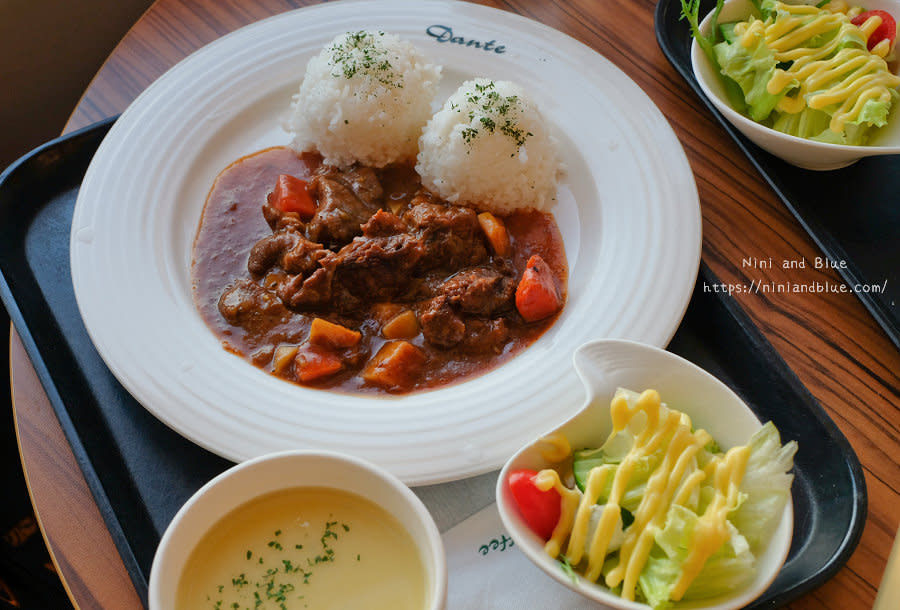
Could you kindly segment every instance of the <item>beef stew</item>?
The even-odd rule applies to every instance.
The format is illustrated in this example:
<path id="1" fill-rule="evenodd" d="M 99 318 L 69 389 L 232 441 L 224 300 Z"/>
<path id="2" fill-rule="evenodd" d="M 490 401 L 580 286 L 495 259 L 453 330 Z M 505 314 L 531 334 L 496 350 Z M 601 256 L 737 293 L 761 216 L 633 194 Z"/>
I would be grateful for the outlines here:
<path id="1" fill-rule="evenodd" d="M 537 339 L 557 318 L 565 300 L 567 264 L 560 233 L 552 215 L 527 209 L 499 217 L 442 201 L 422 188 L 411 165 L 376 169 L 360 166 L 342 170 L 322 164 L 320 157 L 276 146 L 238 160 L 218 175 L 209 195 L 194 246 L 192 273 L 195 301 L 204 320 L 229 351 L 278 376 L 302 385 L 355 393 L 401 393 L 434 388 L 485 372 L 503 363 Z M 527 322 L 517 308 L 523 276 L 535 271 L 534 258 L 541 260 L 556 302 L 540 320 Z"/>

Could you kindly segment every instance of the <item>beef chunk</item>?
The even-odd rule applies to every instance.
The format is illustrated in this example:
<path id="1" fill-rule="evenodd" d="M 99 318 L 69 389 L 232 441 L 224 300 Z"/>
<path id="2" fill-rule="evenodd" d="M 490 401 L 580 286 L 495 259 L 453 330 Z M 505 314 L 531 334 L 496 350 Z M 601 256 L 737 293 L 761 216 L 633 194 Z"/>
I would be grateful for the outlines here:
<path id="1" fill-rule="evenodd" d="M 333 265 L 335 269 L 335 281 L 343 286 L 352 294 L 362 299 L 371 300 L 389 300 L 405 291 L 412 277 L 412 271 L 422 257 L 423 249 L 421 241 L 408 233 L 402 233 L 385 237 L 357 238 L 334 255 L 323 261 L 323 265 Z"/>
<path id="2" fill-rule="evenodd" d="M 248 268 L 251 273 L 257 276 L 262 275 L 274 267 L 285 250 L 293 245 L 296 239 L 296 234 L 289 232 L 278 232 L 264 237 L 257 242 L 251 249 L 248 260 Z"/>
<path id="3" fill-rule="evenodd" d="M 474 265 L 484 262 L 489 257 L 475 211 L 470 208 L 433 202 L 427 197 L 418 195 L 413 200 L 412 205 L 403 216 L 412 231 L 423 238 L 426 250 L 420 266 L 424 270 L 440 267 L 451 268 Z"/>
<path id="4" fill-rule="evenodd" d="M 512 309 L 516 284 L 512 268 L 504 264 L 494 266 L 482 266 L 466 268 L 433 287 L 432 298 L 424 302 L 424 306 L 418 315 L 424 338 L 433 345 L 443 348 L 450 348 L 458 346 L 467 351 L 479 354 L 488 351 L 501 352 L 509 337 L 509 330 L 505 319 L 497 316 Z"/>
<path id="5" fill-rule="evenodd" d="M 276 232 L 259 240 L 251 250 L 248 261 L 248 268 L 250 272 L 257 276 L 263 275 L 277 265 L 290 274 L 301 274 L 305 276 L 313 272 L 318 266 L 318 261 L 328 253 L 320 244 L 309 241 L 297 231 L 288 229 Z"/>
<path id="6" fill-rule="evenodd" d="M 450 304 L 463 312 L 488 317 L 512 308 L 516 287 L 516 281 L 510 269 L 485 266 L 466 268 L 444 281 L 436 290 L 437 294 L 446 296 Z"/>
<path id="7" fill-rule="evenodd" d="M 307 237 L 332 249 L 340 248 L 362 233 L 361 227 L 380 207 L 383 191 L 375 173 L 371 168 L 359 167 L 342 172 L 328 167 L 325 172 L 314 177 L 309 185 L 311 191 L 317 199 L 317 210 L 306 226 Z"/>
<path id="8" fill-rule="evenodd" d="M 366 237 L 384 237 L 406 232 L 408 228 L 406 224 L 401 218 L 390 212 L 379 210 L 362 226 L 362 234 Z"/>
<path id="9" fill-rule="evenodd" d="M 332 297 L 332 286 L 334 271 L 333 267 L 320 267 L 306 278 L 300 275 L 294 276 L 279 284 L 277 291 L 278 296 L 289 308 L 302 308 L 306 307 L 313 308 L 321 307 L 329 303 Z"/>
<path id="10" fill-rule="evenodd" d="M 339 182 L 324 178 L 317 180 L 319 200 L 319 205 L 315 214 L 307 225 L 307 235 L 311 240 L 325 244 L 330 248 L 338 248 L 347 243 L 362 232 L 361 227 L 375 211 L 359 200 L 347 186 Z"/>
<path id="11" fill-rule="evenodd" d="M 240 279 L 225 291 L 219 299 L 218 308 L 223 317 L 232 325 L 241 327 L 254 334 L 264 333 L 289 319 L 291 315 L 280 299 L 251 280 L 247 279 Z"/>
<path id="12" fill-rule="evenodd" d="M 418 317 L 423 336 L 432 345 L 443 348 L 451 348 L 457 345 L 465 338 L 466 330 L 466 324 L 451 306 L 446 296 L 440 296 L 426 302 Z"/>
<path id="13" fill-rule="evenodd" d="M 283 282 L 278 286 L 277 294 L 289 308 L 301 310 L 328 310 L 331 314 L 357 315 L 364 306 L 364 298 L 350 291 L 344 283 L 336 281 L 335 276 L 337 269 L 334 264 L 326 264 L 315 271 L 305 279 L 301 276 L 293 276 L 290 280 Z"/>
<path id="14" fill-rule="evenodd" d="M 471 318 L 465 321 L 466 332 L 461 346 L 468 352 L 478 354 L 492 352 L 500 354 L 509 338 L 509 329 L 506 318 L 487 319 Z"/>
<path id="15" fill-rule="evenodd" d="M 289 228 L 297 230 L 302 230 L 304 223 L 297 212 L 282 212 L 268 203 L 262 206 L 263 216 L 270 228 L 274 231 L 278 231 Z"/>
<path id="16" fill-rule="evenodd" d="M 318 268 L 318 262 L 330 252 L 324 249 L 321 244 L 312 242 L 301 236 L 294 245 L 283 254 L 281 258 L 281 266 L 283 270 L 290 274 L 298 274 L 307 276 L 313 272 Z"/>
<path id="17" fill-rule="evenodd" d="M 346 311 L 358 305 L 360 300 L 388 300 L 405 291 L 413 278 L 411 271 L 421 257 L 422 249 L 420 241 L 407 233 L 396 235 L 371 238 L 359 237 L 336 253 L 328 252 L 326 256 L 316 259 L 318 266 L 308 277 L 296 276 L 280 283 L 277 295 L 291 308 L 314 308 L 329 305 L 339 311 Z"/>
<path id="18" fill-rule="evenodd" d="M 369 207 L 380 207 L 384 196 L 383 188 L 374 169 L 370 167 L 362 166 L 355 166 L 337 173 L 338 180 L 340 179 L 350 186 L 356 196 Z"/>
<path id="19" fill-rule="evenodd" d="M 429 231 L 437 233 L 454 231 L 464 237 L 479 228 L 476 213 L 470 208 L 435 202 L 430 198 L 419 195 L 411 203 L 411 207 L 404 213 L 404 218 L 411 227 L 423 231 Z"/>

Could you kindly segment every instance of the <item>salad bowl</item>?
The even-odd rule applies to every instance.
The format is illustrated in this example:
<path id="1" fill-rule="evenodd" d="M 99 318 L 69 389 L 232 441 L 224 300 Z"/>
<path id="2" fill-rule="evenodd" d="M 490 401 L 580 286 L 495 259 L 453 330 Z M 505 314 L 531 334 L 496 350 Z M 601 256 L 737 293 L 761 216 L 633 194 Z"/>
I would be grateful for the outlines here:
<path id="1" fill-rule="evenodd" d="M 519 509 L 508 482 L 510 473 L 521 469 L 538 470 L 559 465 L 548 452 L 548 437 L 564 436 L 572 449 L 600 447 L 611 431 L 610 402 L 618 387 L 638 391 L 656 389 L 665 403 L 687 414 L 695 427 L 707 430 L 723 450 L 746 444 L 750 435 L 763 426 L 746 404 L 728 387 L 709 373 L 686 360 L 662 349 L 632 341 L 611 339 L 591 342 L 579 347 L 574 356 L 575 367 L 585 386 L 586 396 L 582 409 L 568 421 L 522 448 L 510 458 L 500 472 L 496 490 L 498 510 L 505 527 L 519 549 L 536 565 L 553 579 L 586 597 L 618 610 L 647 610 L 648 604 L 623 599 L 603 585 L 592 582 L 565 568 L 562 563 L 545 552 L 543 540 L 527 524 Z M 775 518 L 771 537 L 757 556 L 755 578 L 746 586 L 720 596 L 674 603 L 672 609 L 732 610 L 746 606 L 763 593 L 773 581 L 787 558 L 793 536 L 793 505 L 788 501 L 780 518 Z"/>
<path id="2" fill-rule="evenodd" d="M 745 137 L 767 152 L 795 166 L 805 169 L 821 171 L 837 169 L 848 166 L 867 156 L 900 154 L 900 110 L 893 108 L 888 123 L 876 131 L 867 145 L 844 145 L 819 142 L 783 133 L 754 121 L 737 110 L 730 103 L 717 68 L 694 38 L 691 48 L 691 64 L 694 75 L 701 89 L 716 109 Z M 754 5 L 748 0 L 726 0 L 718 19 L 719 24 L 742 19 L 751 14 Z M 864 3 L 867 10 L 882 9 L 900 19 L 900 3 L 896 0 L 869 0 Z M 705 36 L 710 33 L 712 16 L 710 12 L 700 24 L 700 30 Z M 897 69 L 896 62 L 888 65 L 895 73 Z"/>

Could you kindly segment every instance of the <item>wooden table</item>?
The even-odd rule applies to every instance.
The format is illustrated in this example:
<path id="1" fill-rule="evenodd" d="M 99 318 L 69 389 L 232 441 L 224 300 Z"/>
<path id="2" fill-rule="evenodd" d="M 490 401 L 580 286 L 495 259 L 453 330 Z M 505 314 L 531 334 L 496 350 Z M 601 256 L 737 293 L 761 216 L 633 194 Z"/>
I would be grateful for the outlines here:
<path id="1" fill-rule="evenodd" d="M 724 283 L 748 286 L 752 281 L 841 283 L 835 271 L 812 269 L 745 269 L 740 262 L 747 257 L 778 261 L 812 259 L 822 254 L 668 62 L 654 40 L 653 0 L 478 0 L 483 4 L 522 14 L 568 33 L 608 58 L 642 87 L 668 118 L 686 150 L 697 181 L 703 212 L 703 259 Z M 869 498 L 869 513 L 860 544 L 844 568 L 820 588 L 791 604 L 790 608 L 864 609 L 872 606 L 898 526 L 900 498 L 900 354 L 854 295 L 848 294 L 738 294 L 737 300 L 848 438 L 864 466 Z M 50 406 L 16 334 L 12 335 L 11 352 L 14 404 L 22 457 L 38 517 L 59 569 L 77 607 L 125 610 L 142 607 Z M 66 126 L 67 132 L 120 112 L 160 74 L 200 46 L 255 20 L 315 2 L 296 0 L 157 0 L 114 51 L 85 93 Z"/>

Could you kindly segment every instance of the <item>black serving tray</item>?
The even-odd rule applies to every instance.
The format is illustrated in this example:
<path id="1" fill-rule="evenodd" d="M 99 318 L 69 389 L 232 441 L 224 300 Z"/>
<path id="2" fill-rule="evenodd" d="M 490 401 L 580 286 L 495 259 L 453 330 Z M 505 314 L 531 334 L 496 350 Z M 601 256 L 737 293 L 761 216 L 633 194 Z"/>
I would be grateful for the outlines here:
<path id="1" fill-rule="evenodd" d="M 804 170 L 788 164 L 758 147 L 747 139 L 720 114 L 702 92 L 694 76 L 690 59 L 691 35 L 687 21 L 681 18 L 681 0 L 658 0 L 655 17 L 655 27 L 658 44 L 670 62 L 709 109 L 820 248 L 828 260 L 839 265 L 843 261 L 847 267 L 836 269 L 847 285 L 860 299 L 896 346 L 900 349 L 900 156 L 868 157 L 848 167 L 830 171 Z M 715 0 L 701 0 L 700 14 L 705 15 L 716 6 Z"/>
<path id="2" fill-rule="evenodd" d="M 193 492 L 232 464 L 189 442 L 158 421 L 121 387 L 95 350 L 81 321 L 71 284 L 69 261 L 69 231 L 78 188 L 92 157 L 114 118 L 43 145 L 0 174 L 0 295 L 32 361 L 139 594 L 146 604 L 149 572 L 156 547 L 171 518 Z M 668 348 L 707 369 L 739 393 L 762 420 L 773 420 L 786 440 L 797 439 L 800 449 L 795 460 L 794 537 L 788 562 L 769 590 L 752 607 L 772 607 L 786 603 L 821 584 L 842 566 L 857 545 L 866 518 L 867 496 L 861 465 L 845 437 L 732 299 L 711 289 L 717 279 L 703 265 L 688 311 Z"/>

